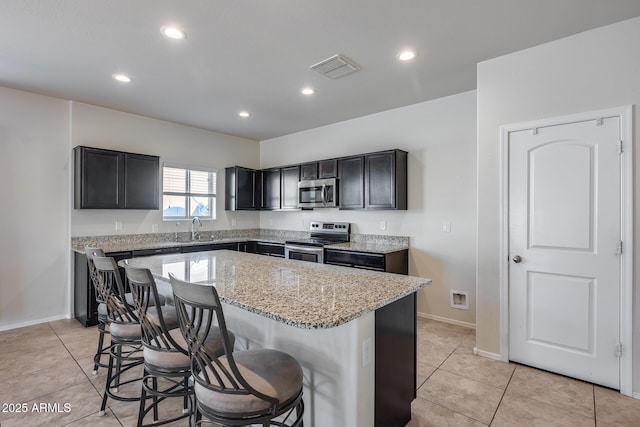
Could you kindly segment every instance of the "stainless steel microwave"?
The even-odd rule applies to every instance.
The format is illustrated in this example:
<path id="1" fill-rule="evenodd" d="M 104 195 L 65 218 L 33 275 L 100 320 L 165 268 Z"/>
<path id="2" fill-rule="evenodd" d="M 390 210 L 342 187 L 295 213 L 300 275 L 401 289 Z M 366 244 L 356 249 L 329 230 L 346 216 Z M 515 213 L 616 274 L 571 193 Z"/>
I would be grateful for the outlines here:
<path id="1" fill-rule="evenodd" d="M 298 207 L 303 208 L 330 207 L 338 207 L 338 198 L 337 179 L 331 178 L 332 179 L 310 180 L 300 181 L 298 185 L 299 202 Z"/>

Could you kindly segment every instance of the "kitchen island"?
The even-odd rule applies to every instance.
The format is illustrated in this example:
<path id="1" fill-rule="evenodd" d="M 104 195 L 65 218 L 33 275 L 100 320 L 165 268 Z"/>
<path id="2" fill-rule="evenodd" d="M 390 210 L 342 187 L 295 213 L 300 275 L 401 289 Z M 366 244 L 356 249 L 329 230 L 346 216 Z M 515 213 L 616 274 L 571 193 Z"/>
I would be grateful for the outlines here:
<path id="1" fill-rule="evenodd" d="M 224 250 L 184 254 L 159 255 L 122 261 L 132 266 L 148 268 L 157 280 L 160 292 L 171 295 L 168 276 L 171 272 L 178 278 L 196 283 L 215 286 L 223 303 L 228 326 L 237 336 L 237 349 L 274 348 L 291 354 L 303 367 L 304 378 L 305 426 L 319 427 L 330 426 L 403 426 L 410 420 L 410 405 L 415 395 L 416 345 L 416 305 L 415 292 L 431 283 L 428 279 L 242 253 Z"/>

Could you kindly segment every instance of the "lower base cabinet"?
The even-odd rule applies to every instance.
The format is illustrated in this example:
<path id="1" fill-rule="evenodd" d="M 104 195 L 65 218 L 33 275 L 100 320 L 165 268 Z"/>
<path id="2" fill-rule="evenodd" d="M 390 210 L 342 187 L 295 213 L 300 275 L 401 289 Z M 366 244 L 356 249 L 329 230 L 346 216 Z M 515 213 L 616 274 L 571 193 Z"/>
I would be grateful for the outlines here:
<path id="1" fill-rule="evenodd" d="M 325 264 L 344 266 L 362 269 L 408 275 L 408 250 L 406 249 L 385 254 L 360 252 L 332 249 L 325 249 Z"/>
<path id="2" fill-rule="evenodd" d="M 98 325 L 98 304 L 95 298 L 95 292 L 90 278 L 88 269 L 87 258 L 85 254 L 74 251 L 74 314 L 76 319 L 85 327 Z M 124 259 L 132 258 L 132 252 L 127 251 L 123 252 L 118 252 L 106 253 L 105 256 L 112 257 L 117 261 Z M 120 273 L 124 284 L 124 269 L 120 268 Z"/>

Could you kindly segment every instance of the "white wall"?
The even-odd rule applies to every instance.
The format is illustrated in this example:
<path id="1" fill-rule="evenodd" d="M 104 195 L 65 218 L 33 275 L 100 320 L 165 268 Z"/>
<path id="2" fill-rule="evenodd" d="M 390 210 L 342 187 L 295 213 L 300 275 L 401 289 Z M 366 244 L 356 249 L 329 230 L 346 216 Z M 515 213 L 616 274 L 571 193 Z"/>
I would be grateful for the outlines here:
<path id="1" fill-rule="evenodd" d="M 63 317 L 69 313 L 70 300 L 69 291 L 70 249 L 69 244 L 69 175 L 70 161 L 69 122 L 69 102 L 61 100 L 0 87 L 0 201 L 0 308 L 0 330 Z"/>
<path id="2" fill-rule="evenodd" d="M 399 235 L 410 236 L 410 274 L 433 279 L 433 285 L 419 294 L 418 311 L 475 325 L 476 151 L 476 92 L 473 91 L 397 109 L 260 142 L 260 164 L 262 168 L 396 148 L 408 151 L 408 211 L 340 211 L 336 209 L 318 209 L 302 212 L 260 212 L 260 227 L 265 228 L 307 230 L 311 220 L 336 220 L 352 222 L 354 233 Z M 449 289 L 468 291 L 470 299 L 469 311 L 449 308 Z M 442 233 L 442 224 L 446 221 L 451 221 L 451 233 Z M 387 229 L 383 231 L 379 227 L 380 221 L 387 221 Z"/>
<path id="3" fill-rule="evenodd" d="M 216 221 L 203 221 L 202 231 L 208 230 L 257 228 L 259 224 L 259 215 L 254 212 L 225 212 L 224 207 L 224 168 L 236 164 L 248 167 L 259 167 L 259 145 L 257 141 L 181 125 L 136 115 L 74 102 L 72 106 L 71 135 L 73 147 L 80 145 L 161 156 L 159 162 L 169 162 L 217 169 L 218 175 Z M 176 221 L 162 221 L 162 210 L 83 210 L 71 209 L 71 236 L 78 236 L 152 233 L 152 224 L 157 224 L 160 232 L 176 232 Z M 188 221 L 181 221 L 178 231 L 190 231 Z M 122 230 L 115 231 L 115 221 L 121 221 L 123 226 Z M 231 227 L 231 218 L 236 218 L 236 225 Z"/>
<path id="4" fill-rule="evenodd" d="M 640 56 L 637 51 L 640 44 L 640 17 L 617 24 L 600 28 L 478 64 L 478 291 L 477 343 L 478 349 L 499 354 L 499 215 L 499 129 L 501 125 L 594 110 L 640 103 Z M 635 266 L 634 287 L 635 293 L 634 362 L 634 390 L 640 390 L 640 326 L 639 309 L 640 247 L 640 227 L 638 223 L 640 208 L 640 176 L 637 171 L 640 164 L 638 145 L 635 141 Z M 636 105 L 634 119 L 635 130 L 640 124 L 640 116 Z M 634 141 L 638 140 L 635 132 Z"/>

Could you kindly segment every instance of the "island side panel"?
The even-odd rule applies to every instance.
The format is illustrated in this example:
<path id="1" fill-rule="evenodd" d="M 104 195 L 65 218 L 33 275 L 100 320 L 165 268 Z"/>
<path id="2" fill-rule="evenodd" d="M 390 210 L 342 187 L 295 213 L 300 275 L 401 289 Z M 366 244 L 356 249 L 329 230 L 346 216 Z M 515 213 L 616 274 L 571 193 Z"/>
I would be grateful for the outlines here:
<path id="1" fill-rule="evenodd" d="M 304 329 L 284 324 L 227 304 L 223 303 L 224 311 L 228 327 L 236 336 L 236 351 L 255 348 L 273 348 L 287 353 L 296 358 L 303 368 L 303 398 L 305 406 L 304 427 L 348 426 L 361 427 L 370 427 L 374 425 L 375 359 L 373 353 L 364 367 L 362 353 L 363 343 L 368 340 L 373 349 L 375 345 L 375 314 L 371 312 L 340 326 L 327 329 Z"/>
<path id="2" fill-rule="evenodd" d="M 413 293 L 375 311 L 375 427 L 403 427 L 411 420 L 411 402 L 415 399 L 416 393 L 416 294 Z"/>

